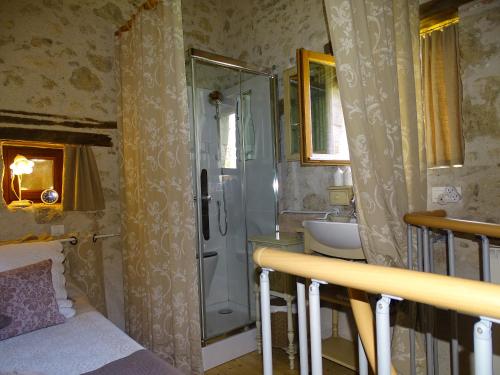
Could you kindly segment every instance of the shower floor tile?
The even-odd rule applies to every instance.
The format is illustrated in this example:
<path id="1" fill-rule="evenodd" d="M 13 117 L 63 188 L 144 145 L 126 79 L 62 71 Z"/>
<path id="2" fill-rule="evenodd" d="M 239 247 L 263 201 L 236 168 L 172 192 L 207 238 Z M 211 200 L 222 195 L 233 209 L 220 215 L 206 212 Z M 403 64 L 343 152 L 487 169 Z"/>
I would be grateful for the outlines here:
<path id="1" fill-rule="evenodd" d="M 234 329 L 242 327 L 250 323 L 248 315 L 248 307 L 231 302 L 219 303 L 215 305 L 207 307 L 206 314 L 206 319 L 207 337 L 212 338 L 230 331 Z M 222 313 L 228 310 L 233 311 L 229 313 Z"/>

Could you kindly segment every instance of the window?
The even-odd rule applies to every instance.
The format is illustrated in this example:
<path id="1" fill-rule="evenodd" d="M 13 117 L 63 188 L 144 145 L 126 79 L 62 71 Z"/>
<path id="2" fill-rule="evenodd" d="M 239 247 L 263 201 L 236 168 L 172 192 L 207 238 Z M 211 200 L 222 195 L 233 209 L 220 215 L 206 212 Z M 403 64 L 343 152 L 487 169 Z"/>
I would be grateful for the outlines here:
<path id="1" fill-rule="evenodd" d="M 341 103 L 336 71 L 335 57 L 299 48 L 297 52 L 300 113 L 302 131 L 301 144 L 301 164 L 306 165 L 350 165 L 350 160 L 345 126 Z"/>
<path id="2" fill-rule="evenodd" d="M 237 153 L 236 130 L 236 112 L 233 110 L 227 112 L 223 112 L 220 119 L 221 137 L 220 147 L 221 163 L 222 168 L 235 169 L 237 168 Z"/>
<path id="3" fill-rule="evenodd" d="M 29 145 L 21 143 L 4 143 L 2 146 L 4 174 L 3 181 L 3 197 L 6 203 L 10 204 L 15 201 L 24 200 L 28 200 L 34 203 L 41 203 L 41 193 L 47 189 L 54 189 L 59 195 L 58 203 L 62 202 L 62 187 L 63 157 L 64 153 L 62 147 L 51 145 Z M 26 160 L 25 164 L 31 166 L 23 174 L 15 174 L 10 166 L 16 161 L 17 156 L 17 161 L 22 160 Z"/>

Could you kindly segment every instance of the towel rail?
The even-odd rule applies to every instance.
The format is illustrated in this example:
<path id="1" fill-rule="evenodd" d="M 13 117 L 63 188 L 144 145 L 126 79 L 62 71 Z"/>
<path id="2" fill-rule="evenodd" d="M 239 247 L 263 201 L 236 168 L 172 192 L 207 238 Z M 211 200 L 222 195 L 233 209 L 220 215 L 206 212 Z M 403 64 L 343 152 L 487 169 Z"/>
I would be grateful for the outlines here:
<path id="1" fill-rule="evenodd" d="M 0 241 L 0 245 L 18 243 L 36 242 L 51 241 L 58 241 L 62 243 L 69 243 L 72 245 L 77 245 L 79 241 L 78 237 L 74 235 L 71 235 L 67 237 L 59 237 L 55 238 L 53 237 L 39 238 L 33 237 L 35 238 L 23 238 L 18 240 Z M 104 239 L 107 238 L 120 236 L 120 233 L 113 233 L 109 234 L 92 234 L 92 242 L 95 243 L 100 239 Z"/>
<path id="2" fill-rule="evenodd" d="M 70 243 L 72 245 L 77 245 L 78 243 L 78 238 L 75 236 L 71 236 L 66 238 L 61 238 L 55 239 L 62 243 Z"/>
<path id="3" fill-rule="evenodd" d="M 60 237 L 56 238 L 52 237 L 42 237 L 38 238 L 38 237 L 34 235 L 30 235 L 20 239 L 12 240 L 0 241 L 0 246 L 3 245 L 19 244 L 36 242 L 57 241 L 64 243 L 69 243 L 75 246 L 78 242 L 78 238 L 73 235 L 66 237 Z"/>
<path id="4" fill-rule="evenodd" d="M 103 239 L 107 238 L 120 236 L 120 234 L 118 233 L 113 233 L 111 234 L 94 234 L 92 238 L 93 243 L 97 242 L 98 239 Z"/>

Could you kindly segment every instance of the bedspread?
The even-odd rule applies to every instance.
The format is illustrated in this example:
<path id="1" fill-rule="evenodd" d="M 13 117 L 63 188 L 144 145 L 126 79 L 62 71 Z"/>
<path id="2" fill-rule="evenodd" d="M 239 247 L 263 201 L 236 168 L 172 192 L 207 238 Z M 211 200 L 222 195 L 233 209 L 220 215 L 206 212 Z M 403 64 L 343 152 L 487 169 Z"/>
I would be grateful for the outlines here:
<path id="1" fill-rule="evenodd" d="M 9 373 L 48 375 L 77 375 L 97 369 L 111 362 L 127 356 L 143 348 L 98 312 L 88 306 L 80 304 L 77 308 L 77 316 L 68 319 L 65 323 L 11 338 L 0 342 L 0 374 Z"/>

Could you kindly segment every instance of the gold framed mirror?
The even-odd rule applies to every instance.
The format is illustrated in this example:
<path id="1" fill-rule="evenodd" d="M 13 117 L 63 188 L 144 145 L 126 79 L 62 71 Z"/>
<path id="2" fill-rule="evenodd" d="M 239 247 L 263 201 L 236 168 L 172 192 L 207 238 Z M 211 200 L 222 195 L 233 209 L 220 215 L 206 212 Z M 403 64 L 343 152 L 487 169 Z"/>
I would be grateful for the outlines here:
<path id="1" fill-rule="evenodd" d="M 285 135 L 285 156 L 287 161 L 300 161 L 300 142 L 301 136 L 299 112 L 298 89 L 298 80 L 296 67 L 287 68 L 283 73 L 284 95 L 284 113 Z"/>
<path id="2" fill-rule="evenodd" d="M 297 53 L 300 113 L 301 127 L 301 164 L 306 165 L 350 165 L 348 146 L 337 78 L 335 60 L 333 56 L 298 48 Z"/>

